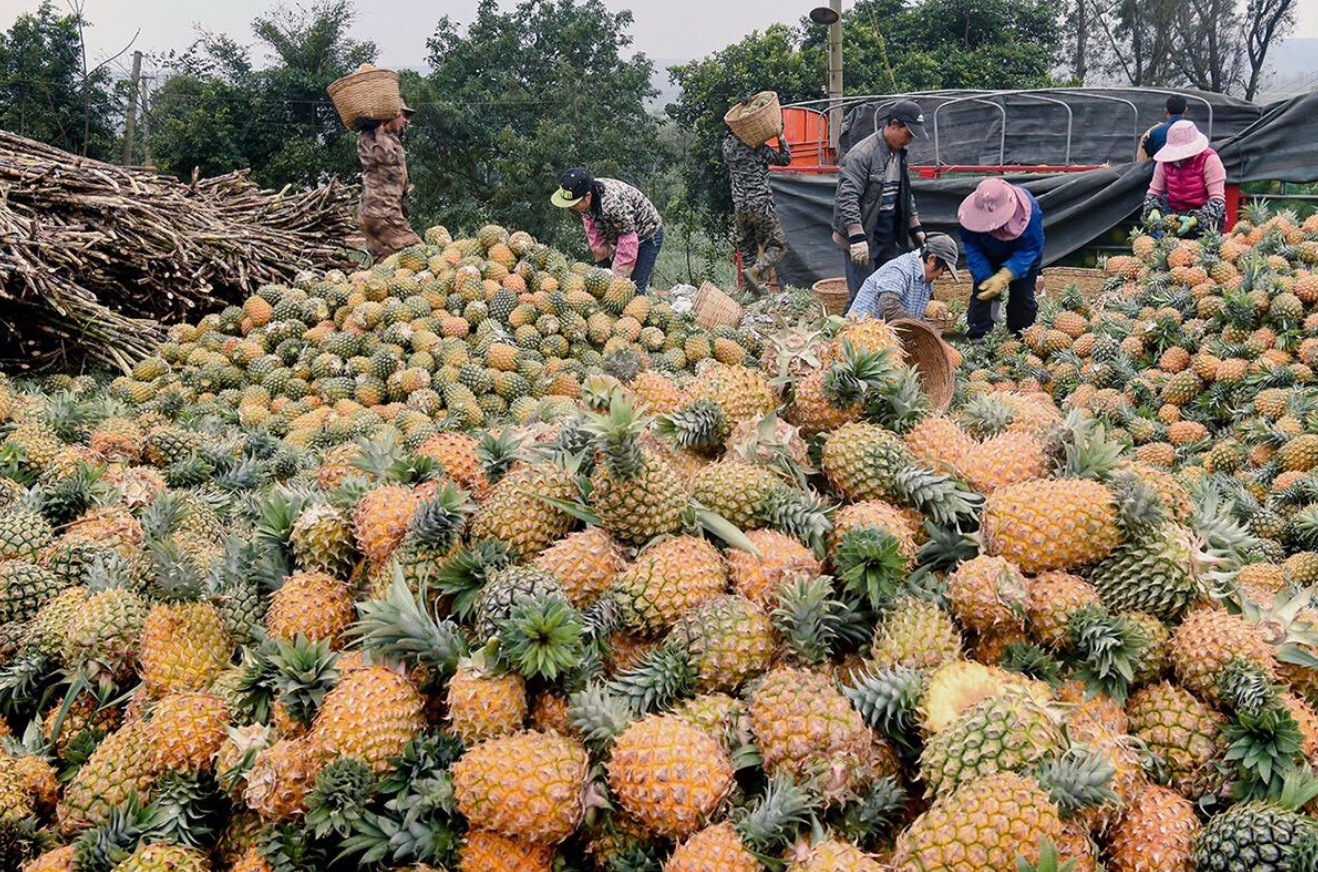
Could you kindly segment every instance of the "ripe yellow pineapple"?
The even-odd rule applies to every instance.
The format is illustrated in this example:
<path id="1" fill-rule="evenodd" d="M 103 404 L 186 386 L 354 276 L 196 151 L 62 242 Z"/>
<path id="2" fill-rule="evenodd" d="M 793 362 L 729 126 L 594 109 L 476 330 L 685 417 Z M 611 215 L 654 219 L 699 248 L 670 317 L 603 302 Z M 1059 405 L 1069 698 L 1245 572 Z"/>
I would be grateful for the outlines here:
<path id="1" fill-rule="evenodd" d="M 1024 622 L 1027 592 L 1025 579 L 1017 567 L 1003 558 L 981 555 L 959 565 L 949 576 L 947 594 L 954 614 L 963 625 L 981 632 L 990 632 L 1002 626 L 1019 626 Z"/>
<path id="2" fill-rule="evenodd" d="M 756 857 L 745 845 L 741 837 L 730 823 L 724 822 L 704 828 L 676 847 L 664 866 L 664 872 L 760 872 L 764 868 Z"/>
<path id="3" fill-rule="evenodd" d="M 884 872 L 885 866 L 850 843 L 834 837 L 825 839 L 812 845 L 800 845 L 793 853 L 793 863 L 787 868 L 787 872 Z"/>
<path id="4" fill-rule="evenodd" d="M 1169 785 L 1182 795 L 1194 800 L 1213 787 L 1215 780 L 1210 766 L 1226 751 L 1226 740 L 1221 732 L 1226 719 L 1182 688 L 1165 681 L 1138 689 L 1129 699 L 1127 709 L 1130 719 L 1130 734 L 1144 743 L 1166 770 Z"/>
<path id="5" fill-rule="evenodd" d="M 467 831 L 459 852 L 459 872 L 553 872 L 554 846 L 533 843 L 525 840 L 507 837 L 493 832 L 474 829 Z"/>
<path id="6" fill-rule="evenodd" d="M 728 583 L 726 567 L 720 552 L 707 540 L 690 536 L 678 536 L 662 540 L 642 551 L 631 565 L 615 577 L 610 588 L 626 623 L 635 628 L 656 632 L 670 625 L 691 610 L 725 591 Z"/>
<path id="7" fill-rule="evenodd" d="M 1054 648 L 1060 648 L 1066 644 L 1070 619 L 1075 612 L 1084 607 L 1102 605 L 1098 593 L 1091 585 L 1079 577 L 1062 572 L 1046 572 L 1027 580 L 1028 595 L 1026 611 L 1030 628 L 1044 645 Z"/>
<path id="8" fill-rule="evenodd" d="M 211 693 L 193 691 L 170 694 L 156 703 L 150 720 L 146 726 L 146 735 L 154 768 L 158 771 L 171 771 L 193 773 L 208 771 L 213 767 L 215 755 L 226 740 L 230 715 L 227 703 Z"/>
<path id="9" fill-rule="evenodd" d="M 724 555 L 733 589 L 750 600 L 763 604 L 771 601 L 784 580 L 795 575 L 816 576 L 822 573 L 822 565 L 812 550 L 791 537 L 774 530 L 764 529 L 747 532 L 747 537 L 758 550 L 758 554 L 731 548 Z"/>
<path id="10" fill-rule="evenodd" d="M 845 793 L 855 781 L 857 765 L 867 757 L 871 734 L 862 719 L 831 679 L 822 674 L 801 669 L 779 668 L 766 674 L 755 689 L 750 702 L 750 724 L 767 773 L 789 775 L 796 778 L 819 778 L 818 785 L 828 795 Z"/>
<path id="11" fill-rule="evenodd" d="M 686 836 L 700 828 L 734 785 L 733 768 L 727 752 L 720 743 L 699 729 L 673 716 L 650 715 L 628 726 L 615 742 L 607 768 L 609 785 L 624 810 L 656 834 L 674 837 Z"/>
<path id="12" fill-rule="evenodd" d="M 933 469 L 947 473 L 956 473 L 962 468 L 966 455 L 977 447 L 976 441 L 954 421 L 941 415 L 931 415 L 918 422 L 903 438 L 914 454 Z"/>
<path id="13" fill-rule="evenodd" d="M 145 620 L 140 638 L 139 673 L 148 693 L 159 695 L 176 691 L 197 690 L 205 687 L 227 666 L 232 655 L 233 646 L 216 607 L 208 603 L 162 604 L 152 607 Z"/>
<path id="14" fill-rule="evenodd" d="M 778 408 L 778 397 L 763 374 L 745 367 L 719 364 L 705 370 L 687 386 L 687 392 L 692 400 L 709 399 L 721 407 L 730 425 L 746 420 L 756 420 Z"/>
<path id="15" fill-rule="evenodd" d="M 573 476 L 565 468 L 553 463 L 536 463 L 513 469 L 494 486 L 472 517 L 471 538 L 475 541 L 488 538 L 496 539 L 508 545 L 513 554 L 522 559 L 530 559 L 563 537 L 572 528 L 574 520 L 569 514 L 545 502 L 545 497 L 570 502 L 578 496 L 578 489 Z"/>
<path id="16" fill-rule="evenodd" d="M 894 536 L 900 544 L 900 553 L 909 560 L 914 560 L 917 548 L 916 532 L 907 514 L 899 508 L 881 500 L 864 500 L 841 507 L 833 516 L 834 525 L 828 539 L 828 551 L 834 552 L 847 532 L 856 528 L 871 526 L 878 528 Z"/>
<path id="17" fill-rule="evenodd" d="M 362 496 L 355 507 L 353 520 L 356 539 L 359 550 L 369 559 L 378 562 L 383 561 L 400 544 L 408 529 L 420 498 L 411 488 L 398 485 L 388 485 L 373 489 Z"/>
<path id="18" fill-rule="evenodd" d="M 983 532 L 988 553 L 1004 557 L 1028 573 L 1056 570 L 1072 570 L 1107 557 L 1123 538 L 1118 523 L 1116 503 L 1110 491 L 1098 482 L 1072 479 L 1030 481 L 1001 488 L 987 498 L 983 515 Z"/>
<path id="19" fill-rule="evenodd" d="M 1245 660 L 1260 669 L 1264 675 L 1275 677 L 1275 661 L 1273 649 L 1264 639 L 1256 626 L 1243 616 L 1231 614 L 1224 609 L 1204 607 L 1192 611 L 1172 634 L 1170 651 L 1172 666 L 1184 687 L 1206 701 L 1214 703 L 1221 701 L 1218 679 L 1224 669 L 1236 660 Z"/>
<path id="20" fill-rule="evenodd" d="M 526 719 L 528 709 L 525 681 L 518 673 L 493 674 L 469 662 L 460 665 L 449 682 L 447 699 L 448 713 L 453 731 L 468 747 L 484 740 L 513 734 L 521 729 Z"/>
<path id="21" fill-rule="evenodd" d="M 454 793 L 460 811 L 474 827 L 543 844 L 556 844 L 571 835 L 580 822 L 583 813 L 590 761 L 585 749 L 576 741 L 554 733 L 528 732 L 487 740 L 471 748 L 452 768 Z"/>
<path id="22" fill-rule="evenodd" d="M 1192 803 L 1177 793 L 1162 786 L 1148 784 L 1132 801 L 1111 833 L 1108 856 L 1113 872 L 1193 872 L 1192 845 L 1201 827 Z"/>
<path id="23" fill-rule="evenodd" d="M 564 592 L 575 606 L 584 606 L 597 598 L 607 587 L 613 577 L 625 567 L 626 559 L 620 546 L 604 531 L 597 527 L 590 528 L 570 534 L 552 545 L 537 556 L 532 565 L 551 573 L 563 586 Z"/>
<path id="24" fill-rule="evenodd" d="M 139 722 L 130 723 L 104 738 L 67 786 L 58 808 L 59 825 L 62 833 L 71 834 L 104 821 L 112 809 L 124 803 L 133 793 L 144 802 L 149 796 L 149 790 L 157 775 L 146 724 Z"/>
<path id="25" fill-rule="evenodd" d="M 211 866 L 206 854 L 196 849 L 174 844 L 162 843 L 152 843 L 142 840 L 131 855 L 114 867 L 115 872 L 210 872 Z"/>
<path id="26" fill-rule="evenodd" d="M 357 614 L 348 585 L 323 573 L 315 572 L 299 572 L 286 577 L 281 587 L 272 595 L 265 617 L 266 630 L 270 637 L 291 641 L 301 634 L 313 641 L 328 639 L 337 648 L 341 635 L 355 622 Z"/>
<path id="27" fill-rule="evenodd" d="M 962 656 L 962 639 L 959 631 L 949 615 L 936 604 L 925 600 L 909 598 L 897 602 L 883 617 L 875 629 L 871 650 L 871 658 L 880 669 L 895 666 L 933 670 L 945 664 L 960 660 Z"/>
<path id="28" fill-rule="evenodd" d="M 276 821 L 286 820 L 305 813 L 305 797 L 314 786 L 317 776 L 329 757 L 312 736 L 304 736 L 296 739 L 281 739 L 258 754 L 248 775 L 243 797 L 248 807 L 255 811 L 265 820 Z"/>
<path id="29" fill-rule="evenodd" d="M 431 458 L 442 466 L 446 475 L 461 487 L 469 492 L 473 498 L 479 501 L 489 493 L 490 485 L 483 469 L 477 450 L 479 443 L 476 438 L 466 433 L 448 431 L 432 435 L 417 448 L 417 455 Z"/>
<path id="30" fill-rule="evenodd" d="M 411 680 L 395 671 L 381 666 L 369 666 L 346 673 L 324 699 L 317 712 L 310 739 L 328 754 L 352 757 L 370 765 L 380 774 L 392 769 L 391 758 L 399 755 L 410 740 L 425 727 L 423 699 Z"/>

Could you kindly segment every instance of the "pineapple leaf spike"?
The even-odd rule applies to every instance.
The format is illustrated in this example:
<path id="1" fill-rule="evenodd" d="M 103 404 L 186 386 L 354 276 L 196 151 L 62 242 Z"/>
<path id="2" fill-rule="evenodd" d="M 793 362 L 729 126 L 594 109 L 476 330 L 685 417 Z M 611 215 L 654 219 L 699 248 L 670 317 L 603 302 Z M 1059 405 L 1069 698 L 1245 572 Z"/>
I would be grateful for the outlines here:
<path id="1" fill-rule="evenodd" d="M 365 602 L 358 605 L 359 619 L 351 631 L 360 639 L 363 647 L 389 659 L 400 660 L 410 665 L 421 665 L 429 667 L 442 676 L 450 675 L 456 667 L 458 660 L 467 653 L 466 640 L 456 624 L 448 620 L 441 620 L 429 612 L 423 604 L 426 600 L 424 589 L 420 600 L 413 595 L 400 571 L 396 568 L 386 599 Z"/>

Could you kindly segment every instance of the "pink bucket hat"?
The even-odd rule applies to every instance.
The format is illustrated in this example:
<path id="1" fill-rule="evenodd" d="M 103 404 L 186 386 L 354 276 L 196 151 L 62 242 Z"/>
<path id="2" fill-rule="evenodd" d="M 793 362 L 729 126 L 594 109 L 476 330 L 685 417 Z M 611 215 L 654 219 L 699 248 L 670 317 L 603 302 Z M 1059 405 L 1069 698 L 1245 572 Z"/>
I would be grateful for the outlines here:
<path id="1" fill-rule="evenodd" d="M 1019 236 L 1029 223 L 1032 213 L 1032 205 L 1028 197 L 1020 196 L 1016 188 L 1001 178 L 992 177 L 982 180 L 971 194 L 963 200 L 958 209 L 958 219 L 962 227 L 973 232 L 991 232 L 1009 239 Z"/>
<path id="2" fill-rule="evenodd" d="M 1153 156 L 1156 162 L 1174 162 L 1197 156 L 1209 147 L 1209 139 L 1197 127 L 1192 120 L 1180 120 L 1168 127 L 1165 145 Z"/>

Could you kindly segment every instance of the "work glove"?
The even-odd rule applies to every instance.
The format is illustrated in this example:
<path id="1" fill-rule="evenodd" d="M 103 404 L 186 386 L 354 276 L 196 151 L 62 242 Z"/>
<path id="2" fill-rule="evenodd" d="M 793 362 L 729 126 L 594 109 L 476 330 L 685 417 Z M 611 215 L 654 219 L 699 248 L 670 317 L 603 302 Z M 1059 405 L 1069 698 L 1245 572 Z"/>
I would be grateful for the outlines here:
<path id="1" fill-rule="evenodd" d="M 1177 231 L 1177 235 L 1183 237 L 1192 231 L 1198 225 L 1198 219 L 1194 216 L 1184 216 L 1180 221 Z"/>
<path id="2" fill-rule="evenodd" d="M 850 242 L 849 251 L 849 257 L 853 263 L 863 266 L 868 264 L 870 259 L 868 242 L 864 240 Z"/>
<path id="3" fill-rule="evenodd" d="M 1003 267 L 979 285 L 979 292 L 976 297 L 981 301 L 991 301 L 997 299 L 1003 294 L 1014 277 L 1009 268 Z"/>
<path id="4" fill-rule="evenodd" d="M 1160 211 L 1155 209 L 1148 214 L 1146 221 L 1147 224 L 1151 226 L 1156 226 L 1160 224 L 1162 220 L 1162 216 Z"/>

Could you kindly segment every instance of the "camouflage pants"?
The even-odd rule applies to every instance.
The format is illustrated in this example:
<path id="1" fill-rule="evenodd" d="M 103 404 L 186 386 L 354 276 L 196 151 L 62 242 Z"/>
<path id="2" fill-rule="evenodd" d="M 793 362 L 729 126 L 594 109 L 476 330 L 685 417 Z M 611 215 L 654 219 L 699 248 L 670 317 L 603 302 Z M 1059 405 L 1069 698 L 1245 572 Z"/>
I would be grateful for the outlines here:
<path id="1" fill-rule="evenodd" d="M 736 215 L 737 231 L 737 247 L 740 254 L 743 271 L 751 271 L 753 278 L 760 282 L 768 281 L 770 272 L 785 252 L 786 237 L 774 211 L 738 211 Z"/>
<path id="2" fill-rule="evenodd" d="M 400 210 L 391 214 L 363 213 L 359 216 L 361 229 L 366 241 L 366 246 L 373 259 L 377 262 L 402 249 L 422 242 Z"/>

